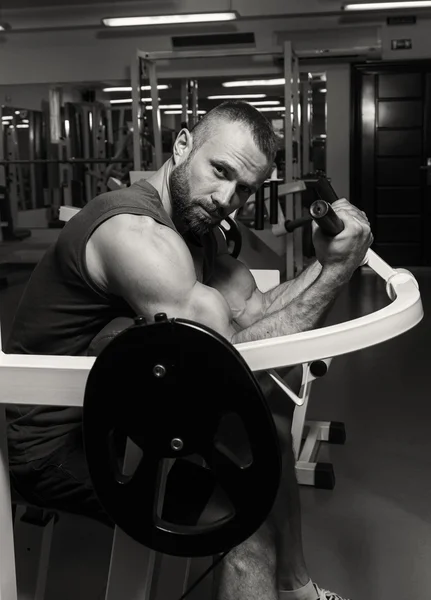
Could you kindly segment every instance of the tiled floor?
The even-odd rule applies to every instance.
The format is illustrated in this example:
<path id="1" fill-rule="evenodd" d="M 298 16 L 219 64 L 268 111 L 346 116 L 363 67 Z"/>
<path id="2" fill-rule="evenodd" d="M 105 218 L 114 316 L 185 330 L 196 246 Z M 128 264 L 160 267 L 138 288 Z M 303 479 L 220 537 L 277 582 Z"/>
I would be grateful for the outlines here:
<path id="1" fill-rule="evenodd" d="M 330 491 L 301 487 L 305 552 L 311 575 L 318 584 L 355 600 L 429 600 L 431 595 L 431 408 L 427 377 L 431 353 L 430 318 L 427 311 L 431 305 L 431 270 L 414 270 L 421 287 L 426 317 L 417 328 L 394 340 L 333 361 L 329 374 L 314 385 L 309 417 L 318 419 L 343 421 L 348 432 L 345 446 L 324 446 L 319 457 L 333 463 L 337 479 L 336 488 Z M 109 562 L 111 533 L 99 524 L 75 517 L 64 517 L 56 526 L 46 600 L 97 600 L 102 592 Z M 384 287 L 373 274 L 358 274 L 333 307 L 329 322 L 339 322 L 371 312 L 386 305 Z M 11 317 L 26 280 L 25 271 L 10 278 L 10 286 L 0 293 L 0 312 L 3 335 L 7 335 Z M 194 599 L 207 600 L 202 593 L 195 593 Z"/>

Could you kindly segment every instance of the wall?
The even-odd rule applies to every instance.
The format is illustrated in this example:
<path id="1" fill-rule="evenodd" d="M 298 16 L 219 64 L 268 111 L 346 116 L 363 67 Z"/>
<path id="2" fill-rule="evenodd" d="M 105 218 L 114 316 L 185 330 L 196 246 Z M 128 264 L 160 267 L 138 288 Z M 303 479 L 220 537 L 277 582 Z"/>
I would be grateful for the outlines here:
<path id="1" fill-rule="evenodd" d="M 350 193 L 350 143 L 351 121 L 351 111 L 350 64 L 322 64 L 317 67 L 308 65 L 302 69 L 311 72 L 326 73 L 327 79 L 327 147 L 326 154 L 327 173 L 335 190 L 339 196 L 349 199 Z"/>
<path id="2" fill-rule="evenodd" d="M 408 26 L 390 26 L 384 25 L 381 32 L 382 40 L 382 46 L 383 60 L 390 61 L 425 59 L 431 60 L 431 20 L 427 19 L 419 20 L 416 25 Z M 397 40 L 400 39 L 412 39 L 412 50 L 392 50 L 392 40 Z"/>
<path id="3" fill-rule="evenodd" d="M 327 119 L 327 173 L 337 194 L 348 199 L 350 195 L 350 159 L 351 107 L 350 65 L 334 65 L 327 69 L 327 104 L 328 108 Z"/>

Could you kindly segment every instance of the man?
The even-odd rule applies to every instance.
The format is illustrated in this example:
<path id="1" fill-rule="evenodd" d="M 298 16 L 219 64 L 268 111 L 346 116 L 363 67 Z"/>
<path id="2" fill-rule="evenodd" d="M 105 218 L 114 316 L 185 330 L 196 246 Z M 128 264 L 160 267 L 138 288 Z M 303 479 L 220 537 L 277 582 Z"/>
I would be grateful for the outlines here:
<path id="1" fill-rule="evenodd" d="M 175 142 L 172 158 L 152 177 L 123 190 L 108 193 L 95 198 L 70 221 L 34 271 L 18 309 L 7 349 L 7 353 L 86 355 L 93 337 L 115 318 L 143 315 L 151 322 L 158 312 L 203 323 L 226 337 L 232 344 L 312 330 L 362 261 L 373 239 L 366 215 L 343 199 L 333 205 L 346 227 L 335 239 L 326 238 L 316 227 L 313 233 L 317 259 L 302 275 L 264 294 L 259 292 L 250 273 L 242 263 L 225 254 L 217 255 L 213 229 L 228 215 L 242 206 L 266 179 L 273 164 L 277 143 L 269 122 L 248 103 L 226 102 L 207 114 L 192 132 L 182 129 Z M 271 516 L 258 532 L 228 555 L 219 570 L 216 583 L 218 600 L 335 599 L 340 597 L 320 589 L 311 582 L 302 553 L 299 499 L 290 434 L 293 405 L 277 387 L 269 385 L 269 377 L 260 373 L 259 380 L 267 396 L 276 423 L 283 452 L 283 481 Z M 9 441 L 12 483 L 22 495 L 39 504 L 85 514 L 109 523 L 95 497 L 86 469 L 82 446 L 80 409 L 55 407 L 18 408 L 10 411 Z"/>

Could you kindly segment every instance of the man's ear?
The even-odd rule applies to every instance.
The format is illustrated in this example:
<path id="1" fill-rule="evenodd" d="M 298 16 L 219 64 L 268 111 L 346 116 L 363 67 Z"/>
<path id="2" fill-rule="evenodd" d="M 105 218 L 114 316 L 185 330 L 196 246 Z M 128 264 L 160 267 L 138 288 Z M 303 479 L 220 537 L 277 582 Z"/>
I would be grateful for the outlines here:
<path id="1" fill-rule="evenodd" d="M 193 146 L 193 137 L 188 129 L 182 129 L 179 133 L 175 141 L 173 149 L 173 156 L 174 164 L 176 165 L 184 161 L 189 156 Z"/>

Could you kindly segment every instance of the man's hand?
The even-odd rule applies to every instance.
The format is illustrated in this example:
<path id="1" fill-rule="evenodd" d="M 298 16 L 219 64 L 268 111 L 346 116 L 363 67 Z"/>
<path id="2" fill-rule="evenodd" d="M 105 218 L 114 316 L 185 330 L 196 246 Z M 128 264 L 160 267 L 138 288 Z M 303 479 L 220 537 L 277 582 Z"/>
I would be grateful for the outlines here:
<path id="1" fill-rule="evenodd" d="M 373 242 L 374 238 L 371 232 L 370 224 L 365 213 L 353 205 L 345 199 L 340 199 L 332 204 L 332 207 L 344 224 L 344 230 L 335 237 L 326 236 L 321 230 L 315 222 L 313 222 L 313 241 L 317 258 L 323 267 L 338 267 L 347 272 L 353 273 L 362 263 L 370 246 Z"/>

